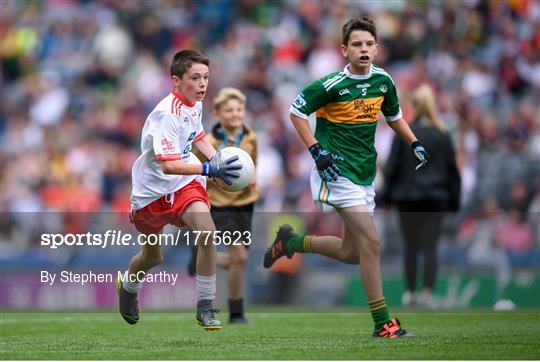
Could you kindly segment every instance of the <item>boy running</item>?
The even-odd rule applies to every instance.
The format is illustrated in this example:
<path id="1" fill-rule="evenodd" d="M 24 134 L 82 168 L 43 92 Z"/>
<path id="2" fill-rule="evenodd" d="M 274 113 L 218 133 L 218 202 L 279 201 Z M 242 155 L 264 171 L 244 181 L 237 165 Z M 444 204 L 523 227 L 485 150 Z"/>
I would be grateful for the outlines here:
<path id="1" fill-rule="evenodd" d="M 343 27 L 341 53 L 349 62 L 342 71 L 333 73 L 310 84 L 298 95 L 291 107 L 291 120 L 316 162 L 311 175 L 311 188 L 314 201 L 324 210 L 333 206 L 341 217 L 343 228 L 343 239 L 331 236 L 297 235 L 290 225 L 281 226 L 274 242 L 265 253 L 264 267 L 269 268 L 282 256 L 292 256 L 295 252 L 320 254 L 350 264 L 360 264 L 360 273 L 374 323 L 373 337 L 398 338 L 415 337 L 402 329 L 398 320 L 391 318 L 383 296 L 380 266 L 380 241 L 372 217 L 375 195 L 373 182 L 376 170 L 376 151 L 374 147 L 375 132 L 379 115 L 381 111 L 392 129 L 412 147 L 417 163 L 417 169 L 425 165 L 429 156 L 402 117 L 395 85 L 391 77 L 382 69 L 372 64 L 377 52 L 377 37 L 375 23 L 369 18 L 349 20 Z M 315 136 L 307 123 L 308 115 L 316 111 L 317 123 Z"/>
<path id="2" fill-rule="evenodd" d="M 212 236 L 215 228 L 210 215 L 210 206 L 205 189 L 206 183 L 204 176 L 221 178 L 228 184 L 231 178 L 238 177 L 238 171 L 242 166 L 232 157 L 224 161 L 211 144 L 204 138 L 205 134 L 201 121 L 202 117 L 202 102 L 208 85 L 209 71 L 209 59 L 197 51 L 191 50 L 183 50 L 174 55 L 170 69 L 174 90 L 160 102 L 147 118 L 142 131 L 141 144 L 142 155 L 135 161 L 132 170 L 132 193 L 131 197 L 132 211 L 130 217 L 137 230 L 145 235 L 158 234 L 165 225 L 188 226 L 194 230 L 210 232 Z M 197 322 L 207 330 L 222 329 L 222 324 L 216 317 L 212 302 L 215 296 L 216 284 L 215 272 L 216 266 L 216 248 L 211 237 L 208 243 L 198 243 L 199 250 L 197 262 L 197 295 L 198 299 L 196 316 Z M 119 311 L 128 324 L 136 324 L 139 319 L 139 311 L 137 295 L 143 281 L 137 279 L 137 273 L 142 271 L 145 273 L 162 262 L 161 245 L 147 245 L 132 258 L 128 271 L 129 281 L 117 281 L 116 285 L 119 297 Z M 211 161 L 202 164 L 191 152 L 192 144 Z"/>

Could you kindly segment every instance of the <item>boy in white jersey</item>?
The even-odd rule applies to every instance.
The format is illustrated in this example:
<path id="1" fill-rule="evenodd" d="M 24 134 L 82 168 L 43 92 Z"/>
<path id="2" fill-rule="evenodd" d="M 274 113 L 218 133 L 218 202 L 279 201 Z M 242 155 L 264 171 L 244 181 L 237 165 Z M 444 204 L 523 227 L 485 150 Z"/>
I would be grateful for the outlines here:
<path id="1" fill-rule="evenodd" d="M 211 144 L 204 138 L 205 134 L 201 121 L 202 115 L 202 100 L 206 92 L 209 75 L 209 59 L 195 50 L 183 50 L 174 55 L 171 66 L 171 75 L 174 86 L 173 91 L 158 104 L 148 117 L 142 130 L 141 145 L 142 154 L 135 162 L 132 169 L 131 219 L 138 231 L 146 235 L 159 234 L 165 225 L 188 226 L 194 230 L 209 232 L 212 237 L 215 229 L 210 213 L 210 204 L 205 190 L 206 184 L 205 176 L 219 178 L 230 184 L 232 178 L 238 177 L 238 171 L 242 166 L 237 161 L 237 156 L 224 160 Z M 212 305 L 215 294 L 216 247 L 211 236 L 207 243 L 199 243 L 197 266 L 197 322 L 207 330 L 222 329 L 222 323 L 215 318 L 215 310 Z M 139 311 L 137 296 L 142 281 L 136 278 L 162 262 L 161 246 L 147 244 L 131 261 L 128 271 L 129 281 L 117 282 L 116 286 L 119 296 L 119 309 L 122 316 L 129 324 L 138 323 Z M 191 152 L 192 144 L 211 161 L 202 164 Z"/>

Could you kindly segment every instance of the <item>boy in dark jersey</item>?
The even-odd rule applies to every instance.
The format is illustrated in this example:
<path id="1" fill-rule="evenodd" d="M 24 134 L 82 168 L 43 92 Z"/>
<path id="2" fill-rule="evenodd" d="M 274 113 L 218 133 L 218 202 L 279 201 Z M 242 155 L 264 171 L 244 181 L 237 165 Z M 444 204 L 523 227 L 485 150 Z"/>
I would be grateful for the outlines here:
<path id="1" fill-rule="evenodd" d="M 390 127 L 411 146 L 416 158 L 418 170 L 427 163 L 428 155 L 403 118 L 393 80 L 383 69 L 371 64 L 377 53 L 377 37 L 375 23 L 369 18 L 351 19 L 343 27 L 341 51 L 350 63 L 341 71 L 333 73 L 310 84 L 298 95 L 291 107 L 291 120 L 315 160 L 311 176 L 312 199 L 325 211 L 334 208 L 341 217 L 343 226 L 343 238 L 331 236 L 297 235 L 290 225 L 281 226 L 273 243 L 265 253 L 264 265 L 267 269 L 282 256 L 292 256 L 295 252 L 320 254 L 347 263 L 360 265 L 360 274 L 375 325 L 373 336 L 389 338 L 415 337 L 401 328 L 399 320 L 391 318 L 383 296 L 380 266 L 380 241 L 372 217 L 375 195 L 373 182 L 376 170 L 375 132 L 380 111 L 384 115 Z M 316 111 L 317 121 L 315 135 L 311 130 L 307 121 L 308 115 Z"/>

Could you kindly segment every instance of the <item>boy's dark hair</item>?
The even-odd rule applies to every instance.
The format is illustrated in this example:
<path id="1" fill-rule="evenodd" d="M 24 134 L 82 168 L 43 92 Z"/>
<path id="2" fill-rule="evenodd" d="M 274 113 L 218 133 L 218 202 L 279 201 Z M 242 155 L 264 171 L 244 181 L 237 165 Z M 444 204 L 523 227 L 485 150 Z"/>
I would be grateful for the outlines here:
<path id="1" fill-rule="evenodd" d="M 209 58 L 199 52 L 195 50 L 183 50 L 176 53 L 173 57 L 170 68 L 171 76 L 176 76 L 181 78 L 184 73 L 194 64 L 199 63 L 209 66 Z"/>
<path id="2" fill-rule="evenodd" d="M 371 18 L 367 17 L 359 18 L 349 20 L 343 27 L 342 34 L 342 44 L 346 46 L 348 43 L 351 33 L 356 30 L 361 30 L 366 31 L 372 34 L 377 42 L 377 37 L 376 26 L 374 22 Z"/>

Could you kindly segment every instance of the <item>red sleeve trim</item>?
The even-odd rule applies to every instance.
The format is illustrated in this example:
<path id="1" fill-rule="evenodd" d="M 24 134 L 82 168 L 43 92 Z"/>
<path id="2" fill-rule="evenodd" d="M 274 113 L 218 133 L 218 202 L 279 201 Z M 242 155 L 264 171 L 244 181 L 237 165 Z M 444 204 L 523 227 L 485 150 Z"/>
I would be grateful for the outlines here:
<path id="1" fill-rule="evenodd" d="M 206 134 L 204 130 L 200 133 L 200 134 L 195 137 L 193 142 L 196 142 L 200 140 L 205 137 Z"/>
<path id="2" fill-rule="evenodd" d="M 181 160 L 181 154 L 168 154 L 164 155 L 160 154 L 161 155 L 156 155 L 156 160 L 162 161 L 166 161 Z"/>

